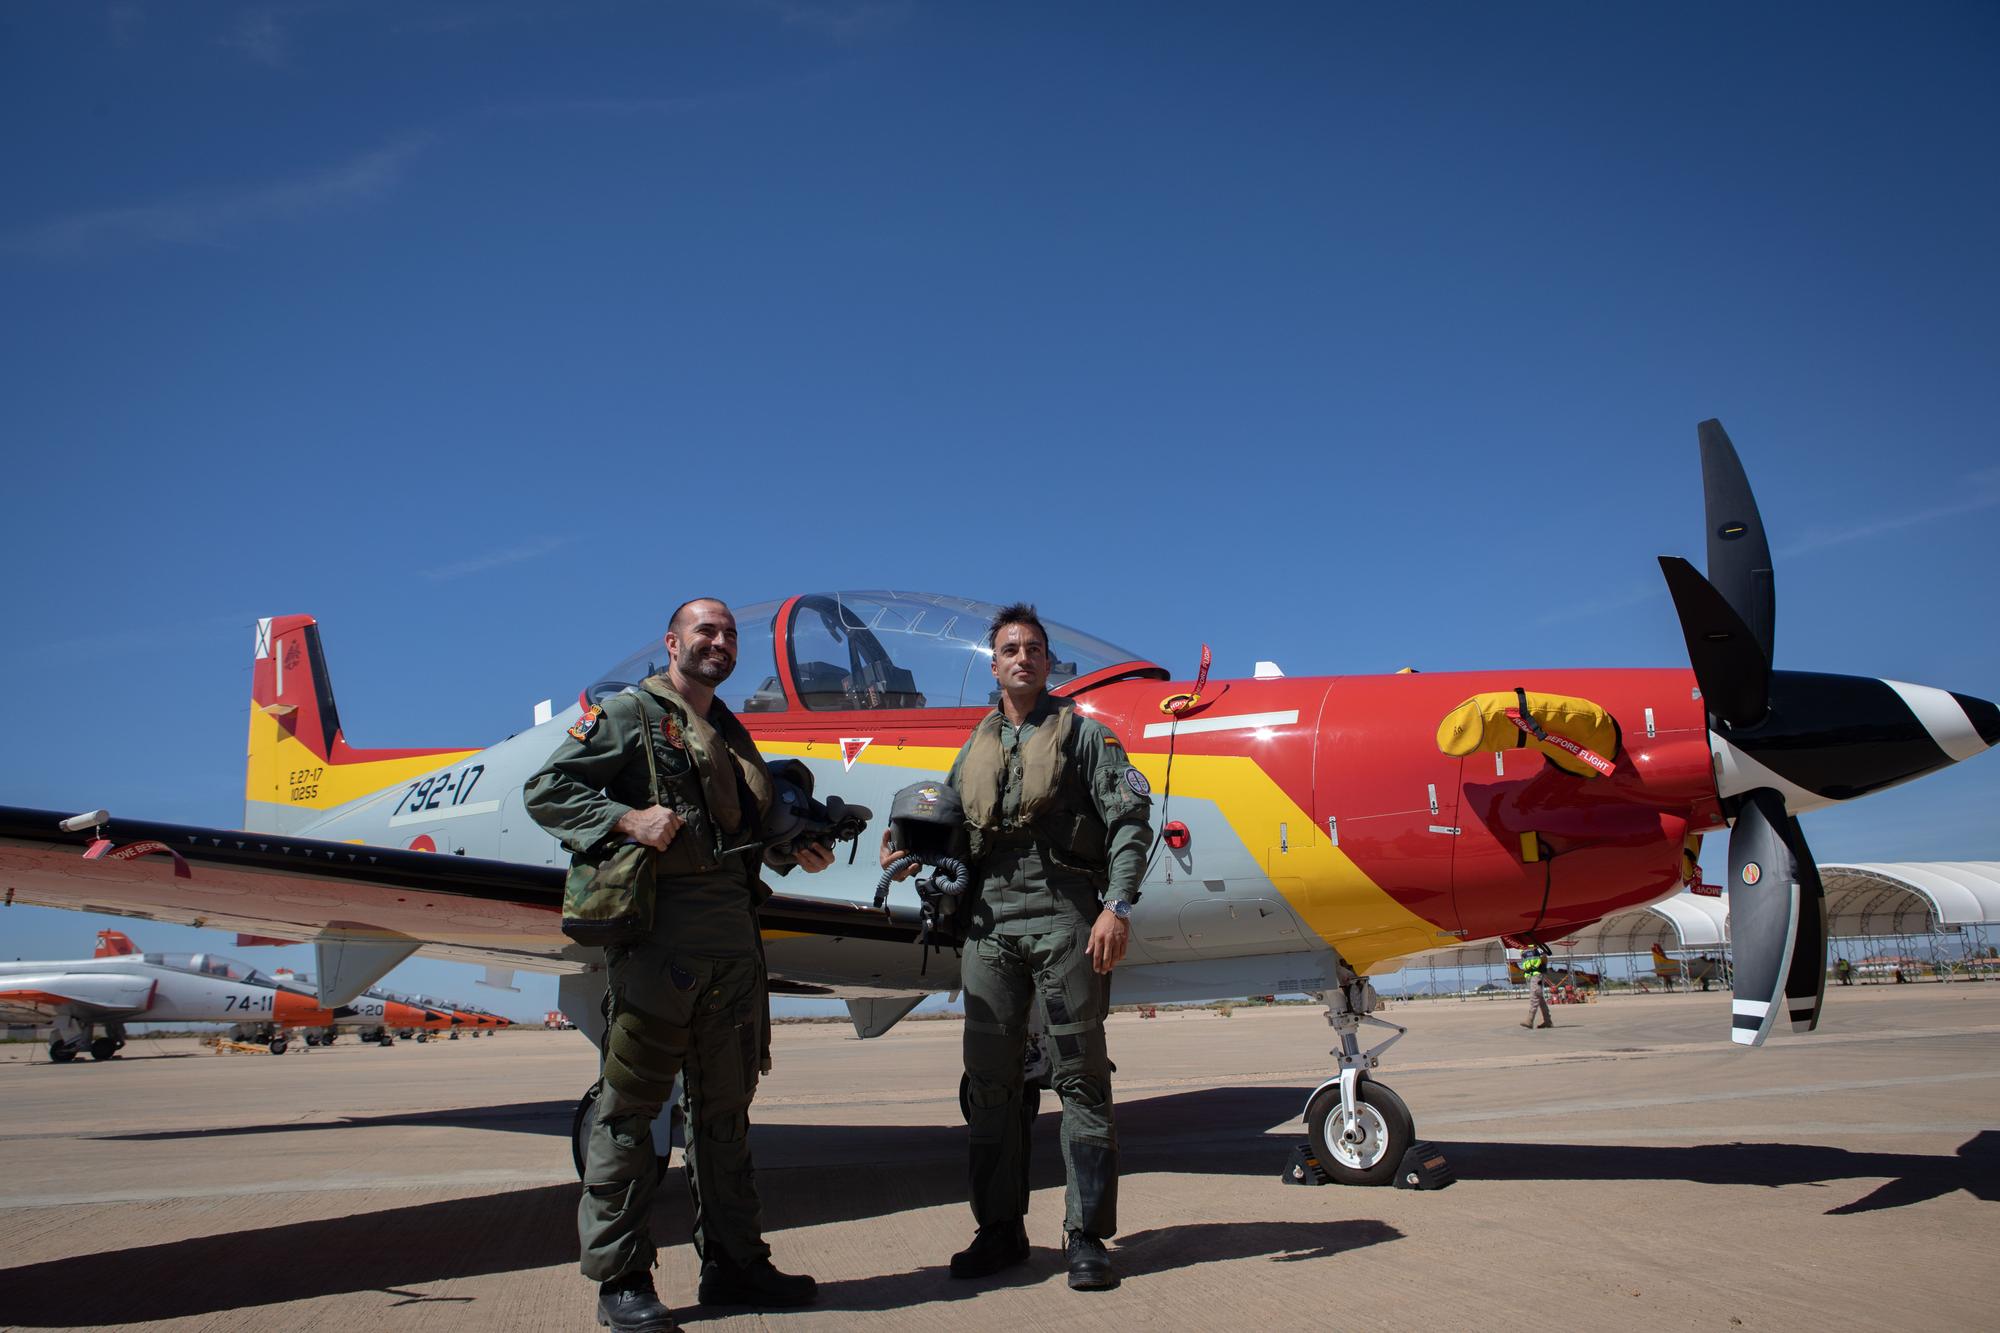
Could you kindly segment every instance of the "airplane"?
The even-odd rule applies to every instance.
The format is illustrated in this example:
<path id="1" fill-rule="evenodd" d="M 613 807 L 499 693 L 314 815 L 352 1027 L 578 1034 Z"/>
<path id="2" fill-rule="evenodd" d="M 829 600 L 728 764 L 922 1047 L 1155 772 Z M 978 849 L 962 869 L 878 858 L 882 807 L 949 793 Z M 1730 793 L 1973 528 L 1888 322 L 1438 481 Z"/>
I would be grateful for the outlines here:
<path id="1" fill-rule="evenodd" d="M 1676 960 L 1668 955 L 1656 941 L 1651 950 L 1655 976 L 1670 990 L 1675 982 L 1700 983 L 1705 991 L 1710 983 L 1725 980 L 1721 959 L 1704 954 L 1695 958 Z"/>
<path id="2" fill-rule="evenodd" d="M 53 1025 L 48 1054 L 55 1063 L 69 1062 L 85 1050 L 97 1061 L 113 1059 L 126 1043 L 125 1025 L 134 1022 L 232 1023 L 232 1037 L 266 1043 L 273 1054 L 285 1053 L 289 1031 L 339 1022 L 342 1010 L 323 1008 L 310 993 L 289 987 L 237 961 L 212 953 L 141 953 L 122 931 L 100 930 L 94 957 L 82 961 L 0 963 L 0 1014 L 5 1021 Z"/>
<path id="3" fill-rule="evenodd" d="M 1157 838 L 1113 998 L 1143 1004 L 1289 992 L 1324 997 L 1335 1041 L 1333 1074 L 1309 1095 L 1302 1115 L 1319 1161 L 1343 1184 L 1387 1184 L 1416 1135 L 1412 1113 L 1376 1072 L 1403 1028 L 1382 1018 L 1370 977 L 1425 949 L 1498 938 L 1515 948 L 1546 945 L 1619 910 L 1647 905 L 1690 884 L 1693 838 L 1729 826 L 1735 969 L 1731 1040 L 1761 1045 L 1781 1014 L 1810 1031 L 1824 1001 L 1822 886 L 1796 816 L 1931 773 L 2000 743 L 2000 710 L 1984 699 L 1902 682 L 1773 669 L 1774 589 L 1768 540 L 1736 451 L 1718 421 L 1700 423 L 1708 576 L 1677 556 L 1660 558 L 1693 668 L 1512 670 L 1356 676 L 1209 678 L 1207 654 L 1192 680 L 1076 629 L 1049 622 L 1053 692 L 1112 729 L 1154 795 Z M 291 614 L 256 624 L 243 831 L 0 807 L 0 880 L 10 900 L 208 925 L 315 944 L 321 1002 L 347 1003 L 411 954 L 558 973 L 558 1005 L 594 1043 L 604 1039 L 602 956 L 566 941 L 557 926 L 566 855 L 524 812 L 521 789 L 585 708 L 663 668 L 658 640 L 595 677 L 562 712 L 538 708 L 537 724 L 487 748 L 359 749 L 346 740 L 315 619 Z M 719 692 L 772 761 L 795 760 L 806 779 L 880 811 L 913 780 L 937 780 L 992 700 L 984 634 L 993 606 L 944 594 L 812 591 L 738 607 L 739 663 Z M 843 998 L 862 1038 L 880 1036 L 929 995 L 957 987 L 954 940 L 926 934 L 920 878 L 893 885 L 876 909 L 877 865 L 848 861 L 785 882 L 761 911 L 773 994 Z M 577 1132 L 587 1132 L 595 1084 L 578 1101 Z M 1364 1027 L 1389 1034 L 1364 1050 Z"/>
<path id="4" fill-rule="evenodd" d="M 453 1020 L 448 1013 L 423 1005 L 375 986 L 371 986 L 343 1007 L 347 1012 L 338 1016 L 335 1022 L 305 1031 L 307 1046 L 332 1046 L 342 1032 L 352 1032 L 364 1043 L 393 1046 L 398 1034 L 444 1030 L 451 1026 Z M 314 983 L 311 975 L 279 967 L 273 974 L 281 983 L 293 987 L 311 988 Z"/>
<path id="5" fill-rule="evenodd" d="M 1566 965 L 1557 965 L 1551 962 L 1544 969 L 1543 978 L 1546 985 L 1555 988 L 1571 985 L 1594 988 L 1599 987 L 1602 981 L 1602 974 Z M 1510 956 L 1507 960 L 1507 970 L 1510 983 L 1514 985 L 1526 985 L 1526 978 L 1516 958 Z"/>

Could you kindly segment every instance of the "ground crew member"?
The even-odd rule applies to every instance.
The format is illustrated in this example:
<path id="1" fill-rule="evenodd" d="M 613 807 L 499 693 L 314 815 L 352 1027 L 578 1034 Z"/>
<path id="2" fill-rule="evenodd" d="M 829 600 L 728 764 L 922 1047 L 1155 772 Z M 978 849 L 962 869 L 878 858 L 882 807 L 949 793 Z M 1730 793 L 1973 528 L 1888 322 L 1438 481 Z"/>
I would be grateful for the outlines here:
<path id="1" fill-rule="evenodd" d="M 1109 730 L 1044 692 L 1050 666 L 1047 634 L 1031 606 L 1017 604 L 999 611 L 987 632 L 1001 703 L 980 722 L 956 758 L 947 780 L 965 804 L 976 890 L 960 972 L 965 1000 L 964 1061 L 970 1107 L 970 1191 L 977 1232 L 970 1247 L 951 1258 L 951 1276 L 968 1279 L 997 1272 L 1027 1259 L 1027 1128 L 1021 1116 L 1027 1019 L 1037 994 L 1046 1009 L 1054 1085 L 1062 1105 L 1061 1145 L 1067 1174 L 1064 1231 L 1071 1288 L 1104 1289 L 1117 1284 L 1103 1241 L 1115 1235 L 1118 1171 L 1109 1064 L 1103 1028 L 1111 971 L 1128 949 L 1128 915 L 1137 899 L 1151 840 L 1149 787 Z"/>
<path id="2" fill-rule="evenodd" d="M 1551 1012 L 1545 986 L 1545 975 L 1546 959 L 1540 953 L 1531 952 L 1524 955 L 1519 965 L 1527 982 L 1530 1008 L 1529 1019 L 1521 1024 L 1524 1028 L 1533 1028 L 1537 1026 L 1534 1020 L 1538 1011 L 1541 1018 L 1539 1028 L 1553 1027 Z"/>
<path id="3" fill-rule="evenodd" d="M 717 599 L 699 599 L 677 608 L 665 635 L 668 669 L 586 711 L 524 791 L 528 814 L 578 854 L 627 838 L 657 849 L 658 884 L 650 938 L 607 950 L 610 1019 L 578 1219 L 583 1274 L 600 1282 L 598 1321 L 624 1333 L 664 1333 L 677 1325 L 656 1295 L 650 1271 L 656 1255 L 648 1224 L 658 1173 L 651 1127 L 679 1074 L 684 1086 L 686 1165 L 701 1272 L 698 1295 L 703 1304 L 803 1305 L 815 1299 L 814 1279 L 776 1271 L 765 1243 L 747 1139 L 747 1113 L 760 1072 L 767 1068 L 768 1009 L 757 919 L 762 818 L 772 799 L 771 779 L 746 729 L 713 694 L 735 667 L 738 634 L 732 612 Z M 797 864 L 812 872 L 831 864 L 831 852 L 817 843 L 797 853 Z"/>

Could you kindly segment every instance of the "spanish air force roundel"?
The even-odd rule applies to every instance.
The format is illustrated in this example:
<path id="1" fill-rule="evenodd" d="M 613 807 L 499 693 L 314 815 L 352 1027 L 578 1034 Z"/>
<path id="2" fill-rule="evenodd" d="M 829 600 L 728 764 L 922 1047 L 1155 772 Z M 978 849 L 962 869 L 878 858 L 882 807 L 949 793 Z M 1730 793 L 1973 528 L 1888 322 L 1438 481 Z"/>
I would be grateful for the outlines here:
<path id="1" fill-rule="evenodd" d="M 1143 773 L 1133 767 L 1128 767 L 1125 774 L 1126 783 L 1135 794 L 1142 797 L 1150 796 L 1150 783 Z"/>

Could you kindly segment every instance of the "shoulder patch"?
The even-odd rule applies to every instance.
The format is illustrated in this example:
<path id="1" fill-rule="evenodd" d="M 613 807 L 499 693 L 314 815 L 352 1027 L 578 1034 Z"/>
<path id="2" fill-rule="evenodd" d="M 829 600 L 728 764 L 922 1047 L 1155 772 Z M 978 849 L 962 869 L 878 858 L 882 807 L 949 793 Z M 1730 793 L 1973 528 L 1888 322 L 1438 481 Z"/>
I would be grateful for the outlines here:
<path id="1" fill-rule="evenodd" d="M 603 713 L 602 706 L 591 705 L 567 731 L 570 736 L 580 741 L 586 740 L 591 735 Z"/>
<path id="2" fill-rule="evenodd" d="M 1135 767 L 1127 767 L 1125 774 L 1125 781 L 1129 788 L 1137 795 L 1143 797 L 1149 796 L 1151 791 L 1150 784 L 1146 776 Z"/>

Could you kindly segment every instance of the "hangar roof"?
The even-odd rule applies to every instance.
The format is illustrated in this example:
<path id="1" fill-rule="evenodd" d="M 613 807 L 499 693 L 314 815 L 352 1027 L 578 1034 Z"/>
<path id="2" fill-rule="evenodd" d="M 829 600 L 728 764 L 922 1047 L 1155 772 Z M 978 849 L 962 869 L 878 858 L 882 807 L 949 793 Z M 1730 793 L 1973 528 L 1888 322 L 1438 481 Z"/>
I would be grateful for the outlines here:
<path id="1" fill-rule="evenodd" d="M 1921 935 L 1942 927 L 2000 924 L 2000 862 L 1934 862 L 1822 864 L 1820 869 L 1827 900 L 1829 936 Z"/>

